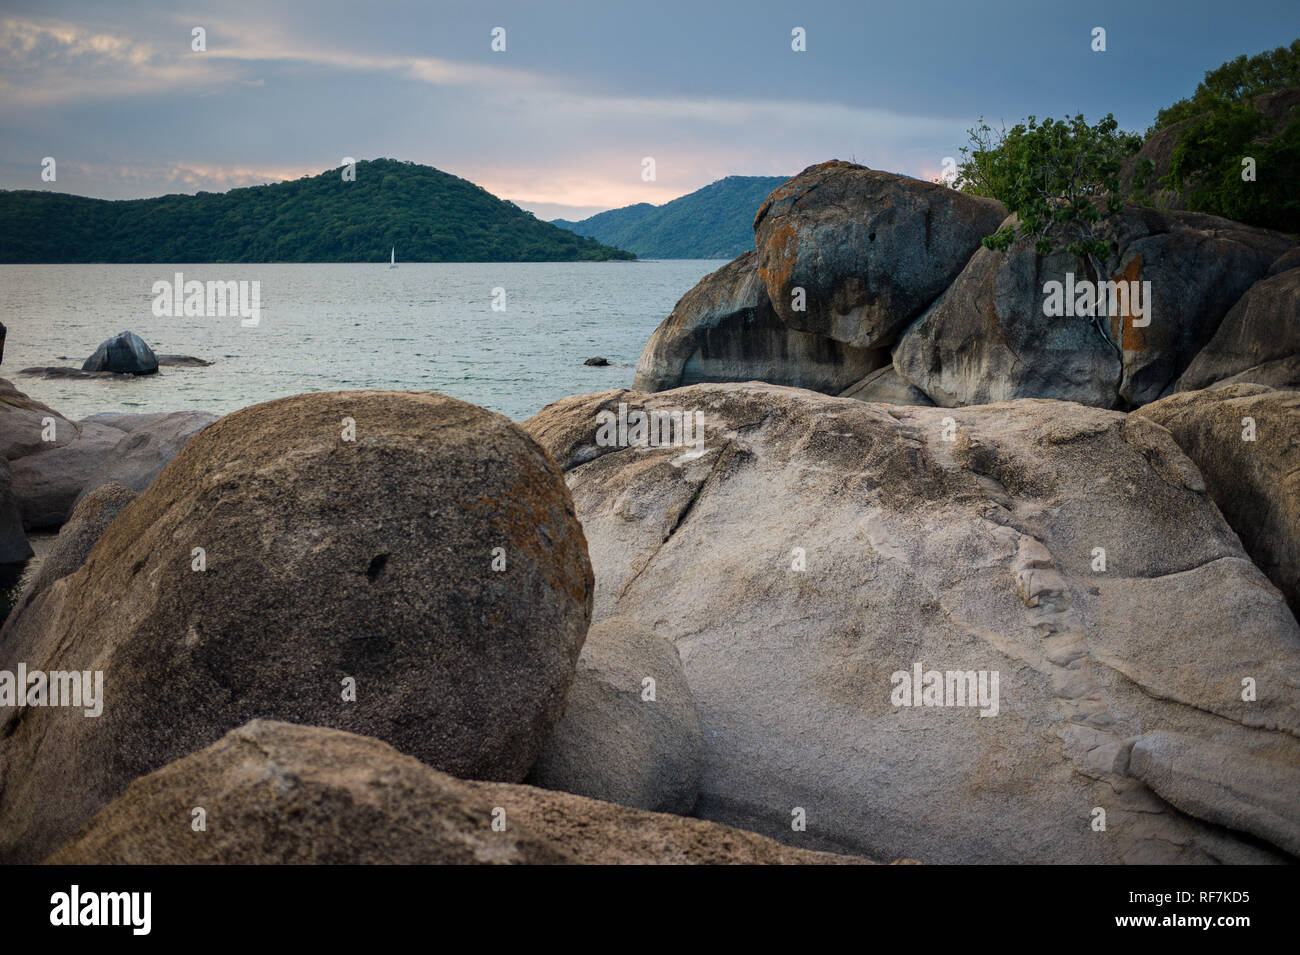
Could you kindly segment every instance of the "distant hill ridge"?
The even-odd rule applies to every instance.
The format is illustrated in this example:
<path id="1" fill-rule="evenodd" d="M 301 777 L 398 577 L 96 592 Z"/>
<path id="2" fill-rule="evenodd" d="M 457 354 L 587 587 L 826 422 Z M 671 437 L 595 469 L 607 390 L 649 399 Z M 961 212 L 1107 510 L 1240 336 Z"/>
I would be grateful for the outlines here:
<path id="1" fill-rule="evenodd" d="M 560 219 L 553 220 L 553 224 L 645 258 L 733 258 L 754 247 L 753 222 L 754 215 L 769 193 L 790 177 L 730 176 L 660 206 L 642 203 L 607 211 L 578 222 Z"/>
<path id="2" fill-rule="evenodd" d="M 211 193 L 132 200 L 101 200 L 46 191 L 0 191 L 0 263 L 385 262 L 396 245 L 398 262 L 568 261 L 630 259 L 635 256 L 548 223 L 470 182 L 426 165 L 389 159 L 356 162 L 356 181 L 343 181 L 340 168 L 296 180 Z"/>

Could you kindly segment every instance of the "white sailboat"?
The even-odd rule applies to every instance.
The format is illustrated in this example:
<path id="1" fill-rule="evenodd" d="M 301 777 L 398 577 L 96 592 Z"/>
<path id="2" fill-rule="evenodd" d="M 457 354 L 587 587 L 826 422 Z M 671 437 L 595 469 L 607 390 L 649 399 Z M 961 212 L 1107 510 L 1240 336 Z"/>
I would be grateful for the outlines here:
<path id="1" fill-rule="evenodd" d="M 390 263 L 389 270 L 394 269 L 398 268 L 398 267 L 395 261 L 395 245 L 390 254 Z"/>

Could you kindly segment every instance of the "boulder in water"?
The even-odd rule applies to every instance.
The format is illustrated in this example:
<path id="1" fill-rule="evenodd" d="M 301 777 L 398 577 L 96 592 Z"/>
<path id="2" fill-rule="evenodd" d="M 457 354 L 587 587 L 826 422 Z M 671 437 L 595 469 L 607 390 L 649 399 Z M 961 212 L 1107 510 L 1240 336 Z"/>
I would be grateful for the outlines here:
<path id="1" fill-rule="evenodd" d="M 157 357 L 152 350 L 138 335 L 128 330 L 102 342 L 93 354 L 83 363 L 82 370 L 90 372 L 108 372 L 137 375 L 149 375 L 157 372 L 159 365 Z"/>

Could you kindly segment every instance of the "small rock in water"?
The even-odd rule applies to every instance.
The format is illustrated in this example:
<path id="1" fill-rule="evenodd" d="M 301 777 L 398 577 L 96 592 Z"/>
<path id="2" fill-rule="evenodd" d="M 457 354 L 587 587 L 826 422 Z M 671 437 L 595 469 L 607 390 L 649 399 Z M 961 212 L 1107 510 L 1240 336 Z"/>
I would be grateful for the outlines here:
<path id="1" fill-rule="evenodd" d="M 609 365 L 609 361 L 602 357 L 592 357 L 587 359 L 584 363 L 585 366 L 594 366 L 601 367 Z"/>
<path id="2" fill-rule="evenodd" d="M 156 356 L 157 364 L 163 366 L 204 367 L 210 366 L 212 362 L 194 356 L 184 355 L 165 354 Z"/>
<path id="3" fill-rule="evenodd" d="M 94 353 L 82 366 L 82 370 L 89 372 L 104 371 L 140 375 L 155 374 L 158 369 L 158 360 L 154 353 L 140 337 L 131 331 L 124 331 L 117 336 L 101 343 Z"/>

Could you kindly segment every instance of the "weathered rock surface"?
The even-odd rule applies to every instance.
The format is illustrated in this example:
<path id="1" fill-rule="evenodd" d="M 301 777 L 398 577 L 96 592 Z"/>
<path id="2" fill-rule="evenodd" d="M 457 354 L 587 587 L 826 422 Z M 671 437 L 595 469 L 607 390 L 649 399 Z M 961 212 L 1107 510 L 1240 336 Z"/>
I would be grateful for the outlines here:
<path id="1" fill-rule="evenodd" d="M 117 429 L 94 423 L 82 424 L 60 421 L 56 423 L 56 432 L 69 432 L 72 438 L 65 443 L 47 444 L 45 449 L 10 462 L 14 493 L 18 499 L 25 527 L 30 530 L 57 528 L 68 518 L 81 492 L 90 485 L 113 455 L 114 450 L 126 435 Z"/>
<path id="2" fill-rule="evenodd" d="M 1126 204 L 1120 213 L 1103 221 L 1096 230 L 1115 250 L 1102 271 L 1105 281 L 1151 282 L 1149 325 L 1136 328 L 1132 311 L 1105 319 L 1106 339 L 1091 317 L 1048 317 L 1045 313 L 1045 282 L 1089 279 L 1082 262 L 1066 253 L 1037 257 L 1031 239 L 1018 239 L 1006 253 L 981 248 L 937 303 L 904 332 L 892 356 L 900 375 L 942 406 L 970 405 L 1021 397 L 1058 398 L 1104 408 L 1138 406 L 1159 397 L 1214 334 L 1229 309 L 1293 242 L 1288 236 L 1215 217 L 1186 212 L 1167 212 Z"/>
<path id="3" fill-rule="evenodd" d="M 758 252 L 751 251 L 704 278 L 679 301 L 670 316 L 651 334 L 638 363 L 633 387 L 642 391 L 659 391 L 694 383 L 758 380 L 836 393 L 889 360 L 884 350 L 856 348 L 824 336 L 798 331 L 776 317 L 758 271 Z"/>
<path id="4" fill-rule="evenodd" d="M 85 372 L 110 372 L 123 374 L 146 375 L 157 373 L 159 363 L 151 348 L 136 334 L 128 330 L 102 342 L 81 368 Z"/>
<path id="5" fill-rule="evenodd" d="M 24 530 L 20 508 L 11 487 L 8 461 L 0 455 L 0 564 L 21 562 L 33 556 L 33 552 Z"/>
<path id="6" fill-rule="evenodd" d="M 1285 595 L 1293 611 L 1300 616 L 1300 391 L 1279 391 L 1255 384 L 1232 384 L 1203 391 L 1174 394 L 1136 412 L 1165 427 L 1203 474 L 1208 491 L 1241 540 L 1247 553 Z M 1253 421 L 1252 430 L 1245 419 Z"/>
<path id="7" fill-rule="evenodd" d="M 1236 831 L 1266 833 L 1266 840 L 1300 858 L 1300 823 L 1295 808 L 1300 805 L 1300 788 L 1295 777 L 1281 778 L 1261 771 L 1261 764 L 1228 747 L 1215 745 L 1174 733 L 1155 732 L 1141 736 L 1134 742 L 1129 757 L 1129 772 L 1172 805 L 1187 813 Z"/>
<path id="8" fill-rule="evenodd" d="M 76 434 L 76 428 L 60 414 L 53 409 L 17 390 L 9 380 L 0 378 L 0 456 L 10 461 L 31 454 L 70 442 Z M 47 426 L 46 419 L 53 419 L 55 441 L 47 442 L 42 439 Z"/>
<path id="9" fill-rule="evenodd" d="M 560 473 L 543 451 L 507 418 L 433 393 L 342 392 L 305 395 L 260 404 L 228 415 L 195 436 L 152 485 L 110 524 L 79 570 L 42 590 L 0 630 L 0 668 L 102 670 L 107 700 L 99 718 L 52 706 L 0 710 L 0 860 L 30 861 L 42 858 L 135 778 L 211 743 L 232 728 L 260 717 L 335 727 L 375 736 L 432 765 L 465 777 L 521 780 L 560 718 L 590 617 L 592 577 L 582 532 Z"/>
<path id="10" fill-rule="evenodd" d="M 862 401 L 874 401 L 893 404 L 933 406 L 933 402 L 921 391 L 903 380 L 892 365 L 888 365 L 873 372 L 840 393 L 840 397 L 851 398 Z"/>
<path id="11" fill-rule="evenodd" d="M 582 652 L 563 718 L 539 756 L 527 780 L 535 785 L 647 810 L 687 814 L 694 808 L 699 788 L 701 732 L 676 646 L 631 620 L 613 617 L 591 628 Z"/>
<path id="12" fill-rule="evenodd" d="M 1258 365 L 1208 386 L 1214 389 L 1234 384 L 1245 383 L 1257 384 L 1282 390 L 1300 390 L 1300 354 Z"/>
<path id="13" fill-rule="evenodd" d="M 908 322 L 917 316 L 949 286 L 986 236 L 994 232 L 1008 211 L 996 200 L 974 198 L 946 187 L 841 161 L 832 161 L 810 167 L 772 192 L 755 216 L 757 264 L 776 315 L 791 328 L 826 336 L 861 349 L 888 346 Z M 804 289 L 806 310 L 796 310 L 795 289 Z"/>
<path id="14" fill-rule="evenodd" d="M 1242 816 L 1238 832 L 1181 797 L 1175 807 L 1130 773 L 1124 756 L 1135 738 L 1161 731 L 1236 752 L 1245 766 L 1238 798 L 1254 806 L 1274 804 L 1266 788 L 1290 792 L 1300 772 L 1300 629 L 1281 596 L 1248 557 L 1170 434 L 1147 418 L 1052 401 L 1027 400 L 963 409 L 883 406 L 763 385 L 701 385 L 655 395 L 615 391 L 557 401 L 525 425 L 564 467 L 597 572 L 596 617 L 630 616 L 678 645 L 701 725 L 705 748 L 698 815 L 790 841 L 792 812 L 803 809 L 808 823 L 798 845 L 933 862 L 1254 862 L 1286 859 L 1275 825 Z M 698 458 L 673 448 L 596 448 L 595 411 L 621 401 L 634 407 L 695 409 L 704 414 L 706 449 Z M 968 706 L 895 706 L 895 673 L 927 670 L 999 673 L 998 715 Z M 1258 701 L 1241 699 L 1247 676 L 1258 683 Z M 1106 810 L 1106 832 L 1090 828 L 1097 807 Z"/>
<path id="15" fill-rule="evenodd" d="M 1267 274 L 1270 277 L 1295 268 L 1300 267 L 1300 244 L 1293 247 L 1278 258 L 1270 268 Z"/>
<path id="16" fill-rule="evenodd" d="M 206 748 L 139 779 L 46 861 L 52 864 L 622 864 L 860 864 L 867 860 L 793 849 L 757 835 L 698 820 L 647 812 L 522 785 L 466 782 L 438 772 L 379 741 L 333 730 L 256 720 L 230 732 Z M 207 831 L 195 833 L 190 825 L 196 805 L 205 809 Z M 505 831 L 493 831 L 493 814 L 504 811 Z"/>
<path id="17" fill-rule="evenodd" d="M 1171 388 L 1174 392 L 1199 390 L 1216 382 L 1268 363 L 1300 355 L 1300 269 L 1292 269 L 1261 280 L 1252 285 L 1230 310 L 1209 342 L 1201 350 Z"/>
<path id="18" fill-rule="evenodd" d="M 54 582 L 73 573 L 83 565 L 94 545 L 111 522 L 123 508 L 137 497 L 136 491 L 118 482 L 108 482 L 97 487 L 78 502 L 68 520 L 61 528 L 53 546 L 46 555 L 20 602 L 24 603 Z"/>
<path id="19" fill-rule="evenodd" d="M 208 412 L 181 411 L 158 415 L 141 415 L 142 421 L 129 421 L 130 416 L 92 416 L 96 418 L 113 417 L 118 423 L 111 425 L 126 432 L 83 485 L 78 499 L 103 484 L 113 482 L 120 483 L 138 492 L 142 492 L 149 487 L 169 461 L 202 429 L 217 420 L 217 416 Z"/>

